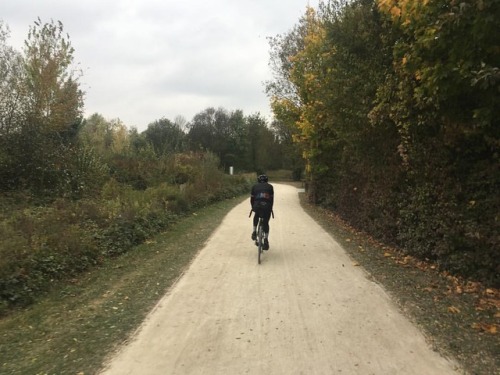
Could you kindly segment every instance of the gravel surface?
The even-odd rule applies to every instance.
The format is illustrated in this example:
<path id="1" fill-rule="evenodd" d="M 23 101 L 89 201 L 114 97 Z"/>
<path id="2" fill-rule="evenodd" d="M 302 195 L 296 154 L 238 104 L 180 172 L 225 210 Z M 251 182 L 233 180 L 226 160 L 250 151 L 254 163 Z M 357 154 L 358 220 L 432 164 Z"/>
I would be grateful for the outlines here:
<path id="1" fill-rule="evenodd" d="M 297 188 L 287 185 L 275 184 L 276 200 L 274 210 L 276 217 L 271 223 L 270 250 L 264 254 L 263 264 L 258 265 L 256 248 L 250 240 L 251 222 L 248 218 L 249 203 L 245 202 L 235 207 L 225 218 L 180 280 L 158 304 L 128 343 L 110 359 L 103 374 L 337 374 L 460 374 L 454 361 L 440 356 L 379 284 L 372 281 L 366 272 L 354 262 L 331 236 L 304 211 L 300 204 Z"/>

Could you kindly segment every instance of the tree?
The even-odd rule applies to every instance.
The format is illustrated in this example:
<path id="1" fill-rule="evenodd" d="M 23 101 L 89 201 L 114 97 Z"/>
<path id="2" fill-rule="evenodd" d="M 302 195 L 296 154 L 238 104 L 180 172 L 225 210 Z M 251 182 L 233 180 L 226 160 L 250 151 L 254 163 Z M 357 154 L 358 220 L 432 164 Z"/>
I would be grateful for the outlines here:
<path id="1" fill-rule="evenodd" d="M 255 114 L 247 117 L 246 121 L 248 129 L 249 151 L 249 159 L 250 161 L 249 170 L 259 173 L 263 173 L 268 170 L 273 169 L 278 169 L 282 167 L 281 145 L 277 142 L 277 138 L 271 129 L 268 128 L 266 120 L 258 114 Z"/>
<path id="2" fill-rule="evenodd" d="M 188 122 L 185 117 L 181 116 L 182 115 L 177 115 L 174 119 L 174 124 L 178 126 L 184 133 L 187 133 L 189 126 Z"/>
<path id="3" fill-rule="evenodd" d="M 60 21 L 56 23 L 52 21 L 43 25 L 39 18 L 34 26 L 30 27 L 28 38 L 25 42 L 25 61 L 27 94 L 29 102 L 29 116 L 28 121 L 34 123 L 40 132 L 48 134 L 75 135 L 75 131 L 81 121 L 83 106 L 83 93 L 79 87 L 78 81 L 82 73 L 73 66 L 74 58 L 74 50 L 69 40 L 69 36 L 64 34 L 63 25 Z"/>
<path id="4" fill-rule="evenodd" d="M 272 56 L 278 68 L 278 79 L 268 86 L 273 110 L 278 121 L 296 126 L 295 138 L 304 148 L 314 200 L 329 206 L 352 224 L 389 243 L 395 243 L 411 254 L 434 259 L 450 270 L 498 282 L 498 263 L 494 259 L 498 252 L 498 194 L 500 179 L 498 158 L 500 106 L 499 44 L 500 32 L 496 25 L 500 12 L 500 3 L 496 0 L 463 2 L 404 0 L 357 0 L 352 2 L 332 1 L 321 5 L 319 12 L 308 9 L 293 32 L 277 40 Z"/>
<path id="5" fill-rule="evenodd" d="M 271 124 L 271 130 L 275 137 L 276 146 L 278 146 L 280 150 L 280 158 L 282 163 L 281 167 L 292 171 L 292 176 L 294 180 L 301 181 L 305 166 L 303 156 L 303 150 L 300 144 L 293 140 L 298 136 L 298 128 L 291 123 L 289 123 L 276 119 Z"/>
<path id="6" fill-rule="evenodd" d="M 270 81 L 266 82 L 266 93 L 269 97 L 276 124 L 281 130 L 281 136 L 291 133 L 293 142 L 297 142 L 298 148 L 302 145 L 298 125 L 302 112 L 302 99 L 298 91 L 298 88 L 291 76 L 294 65 L 293 57 L 297 55 L 304 48 L 306 31 L 305 17 L 301 17 L 298 24 L 293 27 L 290 31 L 284 34 L 268 38 L 270 49 L 270 60 L 269 65 L 274 78 Z M 302 147 L 301 154 L 305 151 Z"/>
<path id="7" fill-rule="evenodd" d="M 194 150 L 200 149 L 205 150 L 209 149 L 214 151 L 215 147 L 214 141 L 215 133 L 215 117 L 216 109 L 211 107 L 195 115 L 189 125 L 189 129 L 188 136 L 191 148 Z"/>
<path id="8" fill-rule="evenodd" d="M 222 108 L 216 109 L 210 107 L 205 110 L 195 115 L 189 127 L 188 137 L 193 150 L 197 150 L 201 149 L 210 151 L 217 155 L 220 160 L 222 167 L 226 169 L 230 166 L 234 166 L 242 169 L 247 167 L 246 152 L 248 146 L 247 137 L 247 126 L 245 122 L 245 118 L 242 111 L 238 110 L 230 112 Z"/>
<path id="9" fill-rule="evenodd" d="M 17 130 L 22 122 L 25 110 L 25 103 L 22 102 L 23 96 L 23 84 L 24 76 L 22 55 L 8 45 L 7 42 L 10 32 L 8 26 L 0 20 L 0 136 L 7 136 Z"/>
<path id="10" fill-rule="evenodd" d="M 152 146 L 157 156 L 161 156 L 181 152 L 186 149 L 186 135 L 179 124 L 172 122 L 165 118 L 163 118 L 148 125 L 148 128 L 143 133 L 146 139 Z"/>
<path id="11" fill-rule="evenodd" d="M 23 93 L 23 87 L 24 73 L 22 56 L 6 43 L 10 33 L 7 25 L 0 20 L 0 189 L 10 189 L 15 188 L 18 181 L 18 172 L 19 166 L 16 156 L 20 149 L 16 146 L 19 131 L 25 117 L 26 108 L 26 104 Z"/>
<path id="12" fill-rule="evenodd" d="M 5 48 L 5 42 L 2 48 L 8 57 L 4 62 L 11 68 L 2 74 L 2 88 L 9 87 L 7 97 L 3 97 L 2 111 L 8 114 L 2 122 L 2 143 L 7 146 L 4 151 L 7 161 L 2 172 L 6 182 L 2 184 L 3 188 L 23 187 L 32 189 L 34 193 L 45 194 L 60 193 L 69 186 L 68 179 L 68 167 L 71 163 L 74 153 L 71 149 L 74 145 L 78 128 L 80 124 L 83 105 L 83 93 L 79 87 L 80 74 L 73 66 L 73 50 L 68 36 L 64 35 L 62 22 L 43 24 L 39 19 L 30 29 L 22 57 Z M 5 39 L 5 31 L 2 38 Z"/>
<path id="13" fill-rule="evenodd" d="M 498 47 L 500 36 L 497 21 L 500 16 L 500 3 L 494 0 L 484 1 L 449 2 L 442 0 L 432 2 L 379 0 L 379 6 L 398 38 L 394 48 L 394 69 L 379 92 L 376 119 L 389 118 L 396 124 L 403 140 L 401 151 L 405 159 L 407 168 L 407 197 L 401 205 L 401 229 L 399 237 L 404 246 L 423 256 L 440 259 L 449 269 L 471 273 L 480 271 L 498 277 L 498 268 L 493 260 L 497 255 L 498 192 L 500 184 L 498 145 L 500 137 L 500 76 L 499 71 L 500 51 Z"/>
<path id="14" fill-rule="evenodd" d="M 282 128 L 289 128 L 294 141 L 298 143 L 303 156 L 307 163 L 306 169 L 313 180 L 324 167 L 314 160 L 317 156 L 315 143 L 324 136 L 317 131 L 324 120 L 319 117 L 325 95 L 319 82 L 324 75 L 323 70 L 324 53 L 322 49 L 326 46 L 323 42 L 325 34 L 322 22 L 313 8 L 308 7 L 304 16 L 300 18 L 299 23 L 286 35 L 270 39 L 271 49 L 271 65 L 274 75 L 274 80 L 266 84 L 266 92 L 270 96 L 272 109 L 276 119 Z M 332 137 L 322 138 L 327 141 Z"/>
<path id="15" fill-rule="evenodd" d="M 95 113 L 83 121 L 79 131 L 79 135 L 80 141 L 87 146 L 93 148 L 102 157 L 106 157 L 111 152 L 114 136 L 112 123 L 107 120 L 100 114 Z"/>

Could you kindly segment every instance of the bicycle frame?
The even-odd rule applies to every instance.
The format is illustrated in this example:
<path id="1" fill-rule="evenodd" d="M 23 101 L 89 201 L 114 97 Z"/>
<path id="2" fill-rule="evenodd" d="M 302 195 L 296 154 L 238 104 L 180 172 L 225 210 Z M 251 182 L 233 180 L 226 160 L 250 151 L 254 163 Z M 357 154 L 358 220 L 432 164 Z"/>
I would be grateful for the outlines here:
<path id="1" fill-rule="evenodd" d="M 257 229 L 257 237 L 256 242 L 255 240 L 258 250 L 258 264 L 261 264 L 261 256 L 264 250 L 263 249 L 264 238 L 263 223 L 263 218 L 259 216 L 258 224 Z M 253 211 L 251 210 L 250 209 L 249 217 L 251 217 Z M 271 211 L 272 216 L 274 219 L 274 213 L 275 212 Z"/>

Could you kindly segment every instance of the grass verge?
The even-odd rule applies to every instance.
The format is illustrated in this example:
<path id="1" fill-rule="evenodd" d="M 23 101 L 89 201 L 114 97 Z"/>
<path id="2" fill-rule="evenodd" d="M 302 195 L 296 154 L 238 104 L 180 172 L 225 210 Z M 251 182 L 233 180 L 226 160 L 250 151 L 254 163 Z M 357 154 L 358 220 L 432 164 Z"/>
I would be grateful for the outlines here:
<path id="1" fill-rule="evenodd" d="M 174 225 L 170 229 L 119 257 L 105 262 L 102 266 L 75 279 L 69 284 L 54 285 L 51 291 L 35 304 L 24 310 L 17 311 L 0 320 L 0 374 L 95 374 L 100 369 L 107 354 L 117 348 L 144 319 L 147 314 L 180 276 L 230 209 L 247 196 L 220 202 L 198 211 Z"/>
<path id="2" fill-rule="evenodd" d="M 305 194 L 300 194 L 302 207 L 335 238 L 347 252 L 355 265 L 363 267 L 374 281 L 382 285 L 392 296 L 407 316 L 419 326 L 434 349 L 444 356 L 451 356 L 459 362 L 466 374 L 477 375 L 489 375 L 500 374 L 500 290 L 487 288 L 478 283 L 462 280 L 439 270 L 433 264 L 416 260 L 372 240 L 366 235 L 351 228 L 330 212 L 307 202 Z"/>

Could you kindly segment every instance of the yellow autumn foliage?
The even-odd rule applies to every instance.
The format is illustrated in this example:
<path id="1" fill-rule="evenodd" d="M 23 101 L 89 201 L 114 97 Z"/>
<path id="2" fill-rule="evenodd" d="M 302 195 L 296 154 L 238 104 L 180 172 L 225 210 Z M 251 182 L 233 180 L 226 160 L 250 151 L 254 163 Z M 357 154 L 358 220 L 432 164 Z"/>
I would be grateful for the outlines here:
<path id="1" fill-rule="evenodd" d="M 412 18 L 417 20 L 422 7 L 428 5 L 429 0 L 378 0 L 378 6 L 381 11 L 391 16 L 394 21 L 399 21 L 405 26 L 411 23 Z"/>

